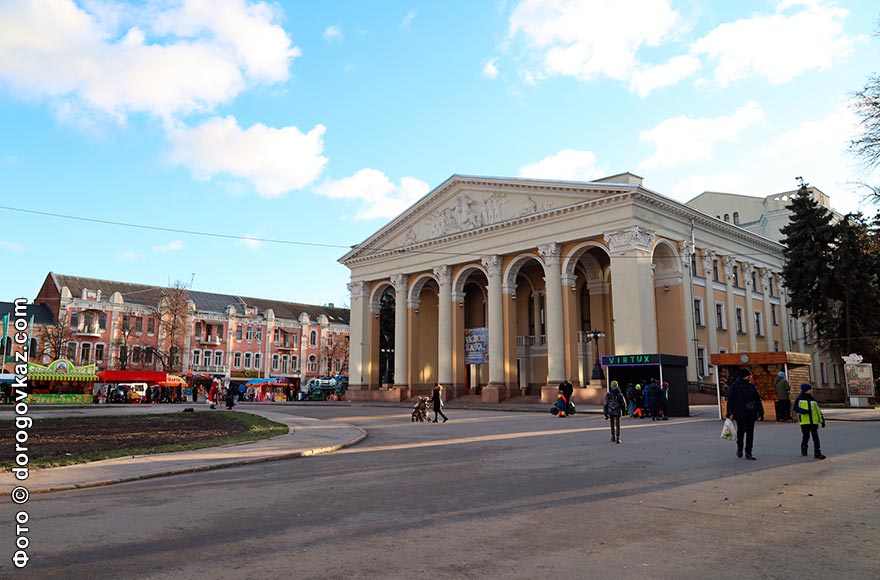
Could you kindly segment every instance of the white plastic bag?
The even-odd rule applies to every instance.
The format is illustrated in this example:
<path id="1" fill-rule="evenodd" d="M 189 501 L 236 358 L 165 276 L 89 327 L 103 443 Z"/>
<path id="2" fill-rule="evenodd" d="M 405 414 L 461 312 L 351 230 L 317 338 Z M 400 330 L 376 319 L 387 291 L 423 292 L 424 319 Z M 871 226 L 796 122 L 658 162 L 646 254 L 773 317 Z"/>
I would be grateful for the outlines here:
<path id="1" fill-rule="evenodd" d="M 722 429 L 721 438 L 731 441 L 736 441 L 736 429 L 733 422 L 729 418 L 725 420 Z"/>

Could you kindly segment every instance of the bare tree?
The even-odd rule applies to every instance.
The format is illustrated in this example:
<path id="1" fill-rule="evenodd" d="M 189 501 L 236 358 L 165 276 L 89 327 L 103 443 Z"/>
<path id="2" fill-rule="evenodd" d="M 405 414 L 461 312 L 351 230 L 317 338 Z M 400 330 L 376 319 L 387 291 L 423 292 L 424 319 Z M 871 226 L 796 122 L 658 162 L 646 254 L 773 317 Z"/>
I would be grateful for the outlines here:
<path id="1" fill-rule="evenodd" d="M 40 353 L 41 357 L 47 357 L 51 362 L 67 356 L 67 344 L 75 338 L 75 330 L 71 327 L 68 314 L 66 309 L 61 309 L 54 323 L 50 326 L 43 327 L 38 331 L 40 340 L 41 349 Z"/>
<path id="2" fill-rule="evenodd" d="M 187 288 L 182 282 L 176 281 L 174 285 L 161 291 L 161 297 L 157 306 L 153 308 L 153 313 L 158 320 L 160 341 L 159 346 L 153 353 L 159 361 L 163 369 L 168 372 L 182 372 L 182 354 L 189 321 L 190 302 Z"/>
<path id="3" fill-rule="evenodd" d="M 348 375 L 349 355 L 349 336 L 339 333 L 330 333 L 325 338 L 321 351 L 321 356 L 322 368 L 326 370 L 327 375 L 333 374 L 333 368 L 335 362 L 338 375 Z"/>

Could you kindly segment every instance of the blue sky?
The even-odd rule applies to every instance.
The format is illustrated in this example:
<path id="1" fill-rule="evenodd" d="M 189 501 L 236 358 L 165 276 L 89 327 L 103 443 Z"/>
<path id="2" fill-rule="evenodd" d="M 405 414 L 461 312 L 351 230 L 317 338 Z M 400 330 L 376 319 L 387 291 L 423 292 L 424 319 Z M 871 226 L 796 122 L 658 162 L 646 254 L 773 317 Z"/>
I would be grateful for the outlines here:
<path id="1" fill-rule="evenodd" d="M 158 285 L 180 280 L 195 289 L 318 304 L 348 305 L 348 271 L 336 260 L 453 174 L 586 180 L 628 171 L 644 176 L 646 187 L 684 202 L 707 190 L 763 196 L 796 188 L 796 175 L 827 192 L 838 211 L 869 210 L 854 182 L 871 180 L 845 151 L 857 128 L 848 100 L 879 68 L 878 6 L 872 1 L 779 0 L 768 1 L 570 0 L 253 2 L 244 0 L 145 0 L 124 3 L 99 0 L 4 0 L 0 5 L 0 201 L 2 217 L 0 299 L 33 298 L 48 271 Z M 176 230 L 166 231 L 74 220 L 16 209 Z M 186 230 L 228 237 L 192 235 Z"/>

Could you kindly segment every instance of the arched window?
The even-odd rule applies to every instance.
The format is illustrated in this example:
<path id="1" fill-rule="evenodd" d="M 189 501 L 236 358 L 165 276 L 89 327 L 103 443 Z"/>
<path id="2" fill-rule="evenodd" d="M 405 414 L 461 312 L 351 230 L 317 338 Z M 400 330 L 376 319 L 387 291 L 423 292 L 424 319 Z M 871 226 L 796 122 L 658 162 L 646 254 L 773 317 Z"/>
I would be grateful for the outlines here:
<path id="1" fill-rule="evenodd" d="M 309 342 L 310 346 L 317 346 L 317 331 L 313 329 L 310 333 L 310 335 Z"/>
<path id="2" fill-rule="evenodd" d="M 730 220 L 730 215 L 726 213 L 725 212 L 723 219 L 725 222 L 729 222 Z"/>
<path id="3" fill-rule="evenodd" d="M 733 215 L 733 223 L 738 225 L 740 222 L 739 214 L 738 212 L 734 212 Z"/>

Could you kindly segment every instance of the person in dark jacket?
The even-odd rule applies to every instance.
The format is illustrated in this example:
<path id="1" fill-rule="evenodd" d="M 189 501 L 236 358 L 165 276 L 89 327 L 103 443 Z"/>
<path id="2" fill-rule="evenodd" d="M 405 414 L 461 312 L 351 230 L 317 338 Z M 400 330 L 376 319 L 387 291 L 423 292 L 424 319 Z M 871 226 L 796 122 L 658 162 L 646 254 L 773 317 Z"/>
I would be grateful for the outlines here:
<path id="1" fill-rule="evenodd" d="M 790 385 L 785 375 L 785 371 L 779 371 L 778 375 L 774 383 L 777 400 L 776 401 L 776 418 L 777 422 L 787 422 L 792 420 L 791 414 Z"/>
<path id="2" fill-rule="evenodd" d="M 742 458 L 744 449 L 746 459 L 753 460 L 757 459 L 752 454 L 753 449 L 755 421 L 759 419 L 763 421 L 764 411 L 760 395 L 755 385 L 749 381 L 751 374 L 750 369 L 742 368 L 738 373 L 738 377 L 728 386 L 727 403 L 727 418 L 733 418 L 737 425 L 737 457 Z"/>
<path id="3" fill-rule="evenodd" d="M 441 393 L 442 395 L 442 386 L 436 382 L 432 392 L 432 398 L 431 398 L 433 409 L 435 416 L 433 422 L 438 422 L 438 416 L 442 416 L 444 424 L 448 419 L 442 411 L 443 403 Z"/>
<path id="4" fill-rule="evenodd" d="M 809 440 L 811 436 L 813 440 L 814 454 L 815 459 L 824 459 L 827 457 L 822 454 L 818 431 L 819 425 L 824 428 L 825 426 L 825 419 L 817 403 L 812 395 L 813 389 L 812 385 L 808 383 L 801 384 L 801 394 L 796 398 L 793 408 L 798 413 L 800 426 L 802 431 L 801 452 L 802 456 L 807 456 Z"/>
<path id="5" fill-rule="evenodd" d="M 604 399 L 603 412 L 606 420 L 610 420 L 611 432 L 611 442 L 621 444 L 620 433 L 620 420 L 622 415 L 627 407 L 625 399 L 619 388 L 617 381 L 610 381 L 611 388 Z"/>
<path id="6" fill-rule="evenodd" d="M 636 398 L 636 394 L 635 385 L 631 382 L 629 382 L 626 389 L 625 397 L 628 402 L 628 413 L 631 418 L 635 418 Z"/>

